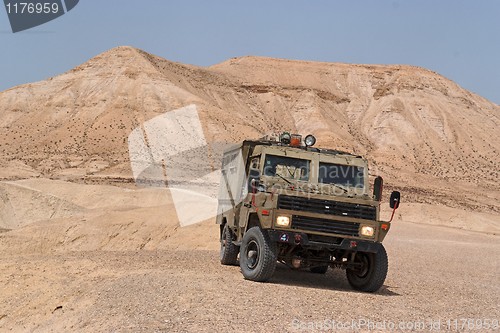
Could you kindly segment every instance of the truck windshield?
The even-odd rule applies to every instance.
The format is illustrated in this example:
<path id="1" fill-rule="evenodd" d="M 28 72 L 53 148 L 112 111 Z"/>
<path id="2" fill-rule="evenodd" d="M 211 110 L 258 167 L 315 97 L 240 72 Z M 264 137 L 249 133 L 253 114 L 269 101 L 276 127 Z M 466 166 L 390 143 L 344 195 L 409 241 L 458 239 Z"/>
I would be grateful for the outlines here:
<path id="1" fill-rule="evenodd" d="M 319 167 L 319 183 L 340 185 L 344 187 L 364 187 L 364 168 L 356 166 L 330 163 L 326 163 L 320 162 Z"/>
<path id="2" fill-rule="evenodd" d="M 309 175 L 310 161 L 308 160 L 282 156 L 272 155 L 266 155 L 264 167 L 264 172 L 263 172 L 265 176 L 277 176 L 283 178 L 304 181 L 309 181 Z"/>

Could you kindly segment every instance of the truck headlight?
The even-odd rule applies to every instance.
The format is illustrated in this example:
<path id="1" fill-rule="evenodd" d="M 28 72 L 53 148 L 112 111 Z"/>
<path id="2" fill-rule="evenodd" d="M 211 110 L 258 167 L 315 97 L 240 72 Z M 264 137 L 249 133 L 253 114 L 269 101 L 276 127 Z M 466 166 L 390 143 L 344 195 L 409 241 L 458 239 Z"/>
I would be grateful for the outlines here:
<path id="1" fill-rule="evenodd" d="M 276 225 L 282 227 L 289 227 L 290 225 L 290 217 L 286 216 L 278 216 L 276 219 Z"/>
<path id="2" fill-rule="evenodd" d="M 374 235 L 374 231 L 375 231 L 373 227 L 369 226 L 362 226 L 361 229 L 360 233 L 362 236 L 369 237 L 373 237 Z"/>

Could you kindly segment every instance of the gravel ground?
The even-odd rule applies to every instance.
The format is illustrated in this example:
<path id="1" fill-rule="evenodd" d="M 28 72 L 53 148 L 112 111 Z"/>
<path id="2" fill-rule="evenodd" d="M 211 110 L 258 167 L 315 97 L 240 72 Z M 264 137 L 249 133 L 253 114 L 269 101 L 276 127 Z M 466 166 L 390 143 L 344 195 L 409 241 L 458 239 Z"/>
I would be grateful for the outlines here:
<path id="1" fill-rule="evenodd" d="M 60 332 L 64 331 L 115 332 L 268 332 L 329 330 L 331 324 L 340 325 L 330 331 L 390 331 L 394 323 L 394 331 L 445 331 L 487 331 L 478 324 L 500 319 L 500 246 L 499 237 L 444 227 L 426 226 L 409 223 L 394 224 L 385 244 L 389 257 L 389 273 L 383 288 L 375 294 L 360 293 L 350 289 L 343 271 L 331 269 L 325 276 L 304 272 L 294 272 L 280 265 L 269 283 L 257 283 L 244 280 L 238 267 L 221 266 L 218 262 L 218 252 L 214 250 L 176 250 L 121 252 L 94 251 L 65 253 L 51 255 L 9 256 L 0 258 L 0 331 Z"/>

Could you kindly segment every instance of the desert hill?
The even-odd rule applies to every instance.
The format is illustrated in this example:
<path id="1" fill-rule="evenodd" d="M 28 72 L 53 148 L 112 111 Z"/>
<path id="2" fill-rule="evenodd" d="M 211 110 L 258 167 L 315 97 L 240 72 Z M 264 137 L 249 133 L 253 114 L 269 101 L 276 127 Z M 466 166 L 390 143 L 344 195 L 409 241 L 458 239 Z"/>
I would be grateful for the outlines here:
<path id="1" fill-rule="evenodd" d="M 66 73 L 48 80 L 16 87 L 0 93 L 0 157 L 3 179 L 39 177 L 102 183 L 133 183 L 128 139 L 131 132 L 152 118 L 189 105 L 195 105 L 207 143 L 234 142 L 284 130 L 316 134 L 319 146 L 343 149 L 367 156 L 372 164 L 372 173 L 384 175 L 388 186 L 402 188 L 407 201 L 434 203 L 498 212 L 498 172 L 500 165 L 498 131 L 500 123 L 499 106 L 466 90 L 436 73 L 412 66 L 359 65 L 297 61 L 255 57 L 237 58 L 206 68 L 174 63 L 131 47 L 118 47 L 102 54 Z M 212 169 L 219 165 L 219 152 L 216 147 L 209 155 Z"/>

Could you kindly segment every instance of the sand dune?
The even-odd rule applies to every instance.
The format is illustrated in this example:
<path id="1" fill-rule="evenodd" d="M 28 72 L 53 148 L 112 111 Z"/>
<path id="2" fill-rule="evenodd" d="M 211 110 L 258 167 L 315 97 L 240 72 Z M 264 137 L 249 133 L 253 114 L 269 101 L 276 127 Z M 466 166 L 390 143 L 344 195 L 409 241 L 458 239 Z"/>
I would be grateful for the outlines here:
<path id="1" fill-rule="evenodd" d="M 125 250 L 155 249 L 168 247 L 181 248 L 213 248 L 218 246 L 217 229 L 212 219 L 197 226 L 193 226 L 177 236 L 178 222 L 169 191 L 161 188 L 135 189 L 126 189 L 114 186 L 102 185 L 88 185 L 43 179 L 26 180 L 0 183 L 0 228 L 11 231 L 0 235 L 0 248 L 3 253 L 19 254 L 48 253 L 56 251 Z"/>

